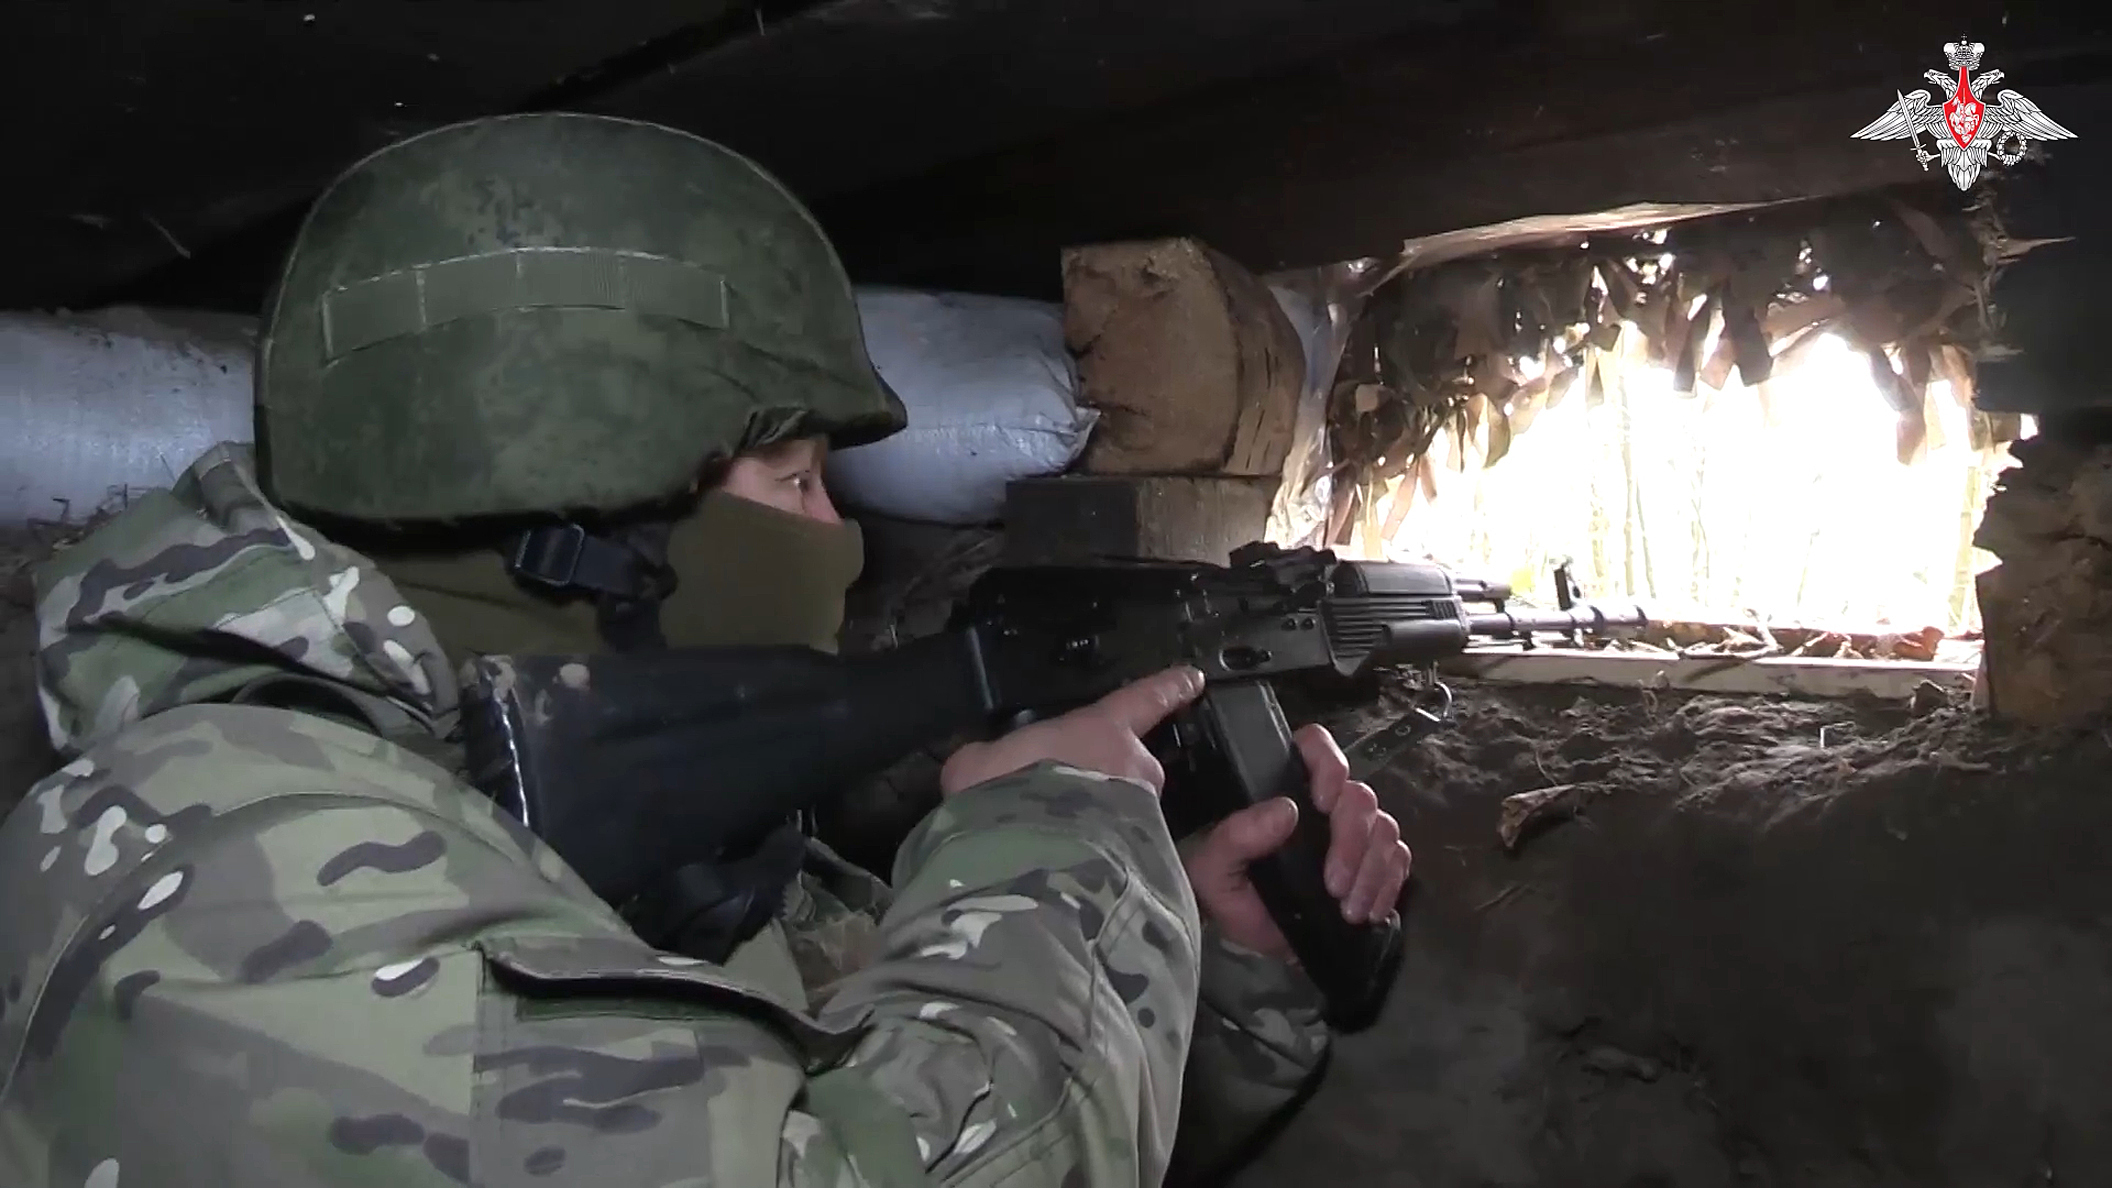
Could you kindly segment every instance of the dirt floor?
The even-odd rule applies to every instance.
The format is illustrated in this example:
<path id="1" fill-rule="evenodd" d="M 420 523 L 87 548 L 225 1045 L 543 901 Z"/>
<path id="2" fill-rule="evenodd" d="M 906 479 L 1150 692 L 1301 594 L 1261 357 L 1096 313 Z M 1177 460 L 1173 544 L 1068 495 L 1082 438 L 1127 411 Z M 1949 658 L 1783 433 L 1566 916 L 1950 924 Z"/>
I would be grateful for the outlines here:
<path id="1" fill-rule="evenodd" d="M 2112 801 L 2104 786 L 2112 745 L 2100 734 L 2015 738 L 1931 697 L 1919 707 L 1788 702 L 1621 691 L 1460 686 L 1456 723 L 1373 781 L 1419 856 L 1408 909 L 1409 957 L 1387 1013 L 1371 1031 L 1343 1039 L 1324 1088 L 1239 1183 L 1284 1184 L 1326 1159 L 1345 1183 L 1412 1186 L 1559 1185 L 1565 1188 L 1742 1185 L 2062 1185 L 2112 1183 L 2112 906 L 2107 900 Z M 1564 784 L 1582 793 L 1508 853 L 1498 837 L 1505 798 Z M 1343 734 L 1380 715 L 1356 709 L 1329 718 Z"/>
<path id="2" fill-rule="evenodd" d="M 1236 1182 L 1242 1188 L 1307 1182 L 1324 1165 L 1328 1182 L 1426 1188 L 1637 1188 L 2098 1185 L 2112 1183 L 2112 860 L 2111 739 L 2099 732 L 2020 738 L 1932 696 L 1917 706 L 1785 702 L 1571 687 L 1538 689 L 1457 683 L 1456 721 L 1373 780 L 1417 851 L 1404 974 L 1376 1027 L 1341 1039 L 1325 1085 Z M 926 581 L 912 598 L 898 592 L 937 557 L 988 556 L 988 541 L 868 539 L 873 571 L 897 594 L 867 586 L 852 603 L 854 626 L 899 619 L 912 631 L 935 626 L 954 581 Z M 31 639 L 17 582 L 0 604 L 0 793 L 11 799 L 46 766 L 23 660 Z M 842 812 L 833 832 L 879 838 L 915 810 L 935 761 L 924 757 Z M 1565 786 L 1507 849 L 1500 834 L 1507 797 Z M 1387 718 L 1386 705 L 1306 709 L 1350 737 Z"/>

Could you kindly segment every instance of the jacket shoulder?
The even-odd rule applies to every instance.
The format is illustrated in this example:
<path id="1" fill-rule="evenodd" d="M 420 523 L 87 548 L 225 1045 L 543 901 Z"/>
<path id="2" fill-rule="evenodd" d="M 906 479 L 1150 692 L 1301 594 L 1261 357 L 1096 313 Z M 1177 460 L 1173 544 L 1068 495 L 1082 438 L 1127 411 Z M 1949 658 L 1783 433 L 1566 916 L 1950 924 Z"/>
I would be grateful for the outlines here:
<path id="1" fill-rule="evenodd" d="M 353 729 L 291 712 L 253 707 L 193 707 L 155 716 L 66 765 L 0 826 L 0 890 L 14 909 L 0 936 L 0 966 L 22 972 L 0 1026 L 0 1181 L 78 1185 L 108 1161 L 128 1185 L 228 1182 L 407 1184 L 628 1182 L 647 1169 L 669 1182 L 696 1174 L 700 1143 L 734 1182 L 773 1183 L 779 1148 L 732 1137 L 778 1130 L 809 1065 L 838 1057 L 846 1037 L 717 967 L 657 953 L 638 941 L 546 848 L 436 766 Z"/>

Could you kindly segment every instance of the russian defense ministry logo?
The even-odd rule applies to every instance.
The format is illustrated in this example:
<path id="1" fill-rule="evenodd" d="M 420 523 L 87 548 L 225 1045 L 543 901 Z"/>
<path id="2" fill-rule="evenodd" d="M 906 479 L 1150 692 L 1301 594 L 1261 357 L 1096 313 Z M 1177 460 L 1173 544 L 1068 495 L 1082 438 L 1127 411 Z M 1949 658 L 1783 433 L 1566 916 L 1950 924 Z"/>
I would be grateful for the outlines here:
<path id="1" fill-rule="evenodd" d="M 1885 114 L 1852 136 L 1872 141 L 1908 139 L 1923 170 L 1939 158 L 1955 186 L 1965 191 L 1977 180 L 1989 157 L 2010 166 L 2023 158 L 2030 142 L 2070 139 L 2077 135 L 2048 118 L 2038 106 L 2014 90 L 1996 92 L 1992 105 L 1983 98 L 2004 76 L 2001 70 L 1990 70 L 1976 77 L 1985 45 L 1961 40 L 1943 46 L 1953 78 L 1931 69 L 1923 76 L 1941 88 L 1945 97 L 1941 105 L 1931 104 L 1931 92 L 1921 89 L 1897 94 L 1897 101 Z M 1928 133 L 1937 151 L 1931 152 L 1922 146 L 1921 136 Z"/>

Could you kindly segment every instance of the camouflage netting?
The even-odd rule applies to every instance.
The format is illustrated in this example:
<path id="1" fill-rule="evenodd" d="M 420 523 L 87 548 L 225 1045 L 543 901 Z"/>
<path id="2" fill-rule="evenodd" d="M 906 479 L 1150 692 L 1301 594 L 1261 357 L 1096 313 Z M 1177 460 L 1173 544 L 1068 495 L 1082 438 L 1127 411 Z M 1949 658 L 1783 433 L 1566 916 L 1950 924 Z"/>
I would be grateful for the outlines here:
<path id="1" fill-rule="evenodd" d="M 1972 196 L 1931 184 L 1497 251 L 1398 274 L 1376 288 L 1354 329 L 1337 378 L 1329 416 L 1335 465 L 1328 540 L 1341 545 L 1394 479 L 1409 475 L 1431 496 L 1436 486 L 1425 455 L 1441 432 L 1478 445 L 1484 466 L 1498 463 L 1538 414 L 1576 391 L 1594 406 L 1604 399 L 1607 374 L 1623 334 L 1640 334 L 1642 358 L 1673 371 L 1676 391 L 1764 384 L 1830 331 L 1868 355 L 1877 384 L 1900 414 L 1898 454 L 1904 464 L 1924 452 L 1930 385 L 1941 378 L 1969 408 L 1974 360 L 1999 349 L 1988 290 L 1998 270 L 2031 246 L 2005 237 L 1985 187 Z M 1974 445 L 1991 447 L 2016 438 L 2021 427 L 2015 415 L 1972 414 Z"/>

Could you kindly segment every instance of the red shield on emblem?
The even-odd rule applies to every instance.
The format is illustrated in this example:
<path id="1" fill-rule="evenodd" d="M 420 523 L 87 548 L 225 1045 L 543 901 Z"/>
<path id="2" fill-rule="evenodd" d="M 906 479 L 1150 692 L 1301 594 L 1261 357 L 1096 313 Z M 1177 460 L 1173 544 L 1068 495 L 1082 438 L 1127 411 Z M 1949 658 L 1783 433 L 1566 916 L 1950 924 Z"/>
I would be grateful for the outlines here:
<path id="1" fill-rule="evenodd" d="M 1961 148 L 1969 148 L 1984 119 L 1985 106 L 1972 92 L 1967 72 L 1961 69 L 1959 84 L 1954 95 L 1942 106 L 1946 125 Z"/>

